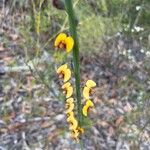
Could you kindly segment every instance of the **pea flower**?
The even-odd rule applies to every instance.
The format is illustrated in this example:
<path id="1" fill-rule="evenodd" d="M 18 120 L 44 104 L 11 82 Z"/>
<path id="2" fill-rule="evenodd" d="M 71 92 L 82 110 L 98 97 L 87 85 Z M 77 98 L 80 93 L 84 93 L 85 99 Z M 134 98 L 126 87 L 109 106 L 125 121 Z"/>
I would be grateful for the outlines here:
<path id="1" fill-rule="evenodd" d="M 91 100 L 87 100 L 85 104 L 82 109 L 82 112 L 84 116 L 87 116 L 88 110 L 90 107 L 94 107 L 94 105 L 92 101 Z"/>
<path id="2" fill-rule="evenodd" d="M 66 106 L 67 121 L 69 124 L 69 130 L 71 130 L 71 137 L 76 140 L 77 143 L 79 140 L 78 136 L 79 137 L 78 123 L 77 119 L 76 119 L 73 111 L 74 107 L 74 99 L 72 98 L 68 98 L 66 101 L 65 108 Z"/>
<path id="3" fill-rule="evenodd" d="M 79 133 L 83 134 L 84 133 L 84 129 L 78 126 L 77 129 Z"/>
<path id="4" fill-rule="evenodd" d="M 67 64 L 65 64 L 61 66 L 57 69 L 57 74 L 59 74 L 59 78 L 64 78 L 64 82 L 68 82 L 66 81 L 70 80 L 71 76 L 71 71 L 68 67 Z"/>
<path id="5" fill-rule="evenodd" d="M 91 88 L 96 86 L 96 83 L 92 80 L 87 80 L 86 85 L 87 87 Z"/>
<path id="6" fill-rule="evenodd" d="M 80 127 L 77 127 L 77 129 L 73 130 L 72 129 L 71 136 L 78 144 L 79 142 L 79 138 L 80 134 L 83 134 L 84 133 L 84 129 Z"/>
<path id="7" fill-rule="evenodd" d="M 78 144 L 79 142 L 79 131 L 76 129 L 71 132 L 71 136 Z"/>
<path id="8" fill-rule="evenodd" d="M 69 130 L 72 130 L 70 131 L 75 130 L 76 130 L 78 126 L 78 122 L 74 115 L 73 111 L 69 111 L 67 112 L 68 116 L 67 121 L 69 124 Z"/>
<path id="9" fill-rule="evenodd" d="M 60 33 L 56 38 L 54 44 L 54 46 L 61 49 L 65 49 L 68 54 L 72 49 L 74 45 L 74 41 L 72 37 L 70 36 L 68 36 L 64 33 Z"/>
<path id="10" fill-rule="evenodd" d="M 66 101 L 66 103 L 73 103 L 74 101 L 74 99 L 72 98 L 68 98 Z"/>
<path id="11" fill-rule="evenodd" d="M 67 122 L 69 122 L 70 118 L 68 117 L 74 117 L 74 115 L 73 110 L 72 112 L 68 112 L 67 115 Z"/>
<path id="12" fill-rule="evenodd" d="M 96 83 L 92 80 L 88 80 L 86 83 L 86 85 L 83 90 L 83 95 L 85 99 L 89 99 L 90 98 L 89 94 L 90 95 L 92 88 L 96 86 Z"/>
<path id="13" fill-rule="evenodd" d="M 66 103 L 66 113 L 69 113 L 73 111 L 74 107 L 74 103 Z"/>
<path id="14" fill-rule="evenodd" d="M 78 125 L 78 122 L 75 117 L 71 117 L 73 118 L 70 118 L 69 123 L 70 123 L 69 128 L 69 130 L 73 130 L 77 129 Z"/>
<path id="15" fill-rule="evenodd" d="M 72 112 L 68 112 L 67 115 L 67 122 L 69 122 L 75 118 L 74 115 L 73 110 Z"/>
<path id="16" fill-rule="evenodd" d="M 70 83 L 71 82 L 69 82 L 65 83 L 62 87 L 62 90 L 63 88 L 65 95 L 66 93 L 66 98 L 68 98 L 72 96 L 73 92 L 73 88 Z"/>
<path id="17" fill-rule="evenodd" d="M 73 108 L 74 110 L 74 103 L 72 102 L 73 98 L 70 98 L 66 100 L 66 106 L 65 104 L 66 108 L 67 120 L 67 122 L 73 121 L 71 120 L 74 120 L 75 116 L 74 118 Z"/>
<path id="18" fill-rule="evenodd" d="M 75 103 L 73 103 L 74 101 L 74 99 L 72 98 L 68 98 L 66 101 L 65 108 L 68 110 L 71 105 Z M 66 113 L 71 113 L 71 111 L 67 112 Z M 69 115 L 70 115 L 71 114 L 69 114 Z"/>

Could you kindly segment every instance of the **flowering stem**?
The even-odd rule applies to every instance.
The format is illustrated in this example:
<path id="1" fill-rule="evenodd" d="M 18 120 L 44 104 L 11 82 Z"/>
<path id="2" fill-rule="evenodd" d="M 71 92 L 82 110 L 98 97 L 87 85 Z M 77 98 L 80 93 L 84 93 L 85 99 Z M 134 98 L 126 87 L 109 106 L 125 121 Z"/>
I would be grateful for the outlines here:
<path id="1" fill-rule="evenodd" d="M 74 40 L 73 57 L 74 72 L 75 78 L 76 91 L 77 103 L 78 116 L 79 126 L 81 126 L 82 122 L 82 113 L 81 100 L 80 83 L 80 72 L 79 55 L 79 48 L 78 39 L 76 27 L 77 26 L 76 23 L 76 18 L 74 13 L 73 8 L 72 0 L 65 0 L 65 5 L 69 20 L 70 30 L 71 36 L 72 36 Z"/>

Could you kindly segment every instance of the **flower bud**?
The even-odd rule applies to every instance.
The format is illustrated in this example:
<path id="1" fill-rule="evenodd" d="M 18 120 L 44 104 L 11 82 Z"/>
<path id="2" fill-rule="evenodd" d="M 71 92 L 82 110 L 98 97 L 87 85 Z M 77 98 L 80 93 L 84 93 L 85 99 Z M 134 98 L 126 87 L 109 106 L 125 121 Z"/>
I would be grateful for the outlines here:
<path id="1" fill-rule="evenodd" d="M 53 0 L 52 3 L 54 7 L 61 10 L 65 10 L 65 5 L 63 0 Z"/>

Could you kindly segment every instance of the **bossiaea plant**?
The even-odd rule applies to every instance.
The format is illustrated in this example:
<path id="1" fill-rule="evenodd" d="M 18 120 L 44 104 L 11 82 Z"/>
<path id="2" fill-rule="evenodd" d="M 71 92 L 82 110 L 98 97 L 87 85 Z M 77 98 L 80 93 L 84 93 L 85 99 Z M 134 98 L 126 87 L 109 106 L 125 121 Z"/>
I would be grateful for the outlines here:
<path id="1" fill-rule="evenodd" d="M 60 66 L 56 71 L 58 75 L 58 76 L 63 82 L 62 86 L 63 94 L 64 92 L 66 98 L 65 103 L 65 112 L 67 117 L 67 121 L 69 125 L 69 129 L 71 134 L 71 137 L 78 143 L 81 136 L 84 132 L 84 126 L 83 119 L 87 117 L 88 115 L 89 108 L 90 108 L 94 107 L 94 103 L 92 101 L 90 96 L 92 95 L 92 90 L 96 85 L 96 83 L 92 80 L 88 80 L 85 85 L 83 89 L 83 97 L 84 101 L 82 103 L 81 98 L 81 89 L 80 72 L 79 53 L 79 49 L 78 38 L 76 28 L 76 18 L 73 10 L 72 1 L 70 0 L 65 0 L 65 9 L 68 15 L 69 22 L 70 28 L 70 35 L 68 36 L 67 34 L 63 33 L 59 33 L 54 42 L 54 45 L 57 50 L 63 51 L 67 53 L 67 55 L 72 53 L 73 55 L 73 69 L 72 71 L 67 63 Z M 70 80 L 74 74 L 75 82 L 75 91 L 74 89 L 70 81 Z"/>

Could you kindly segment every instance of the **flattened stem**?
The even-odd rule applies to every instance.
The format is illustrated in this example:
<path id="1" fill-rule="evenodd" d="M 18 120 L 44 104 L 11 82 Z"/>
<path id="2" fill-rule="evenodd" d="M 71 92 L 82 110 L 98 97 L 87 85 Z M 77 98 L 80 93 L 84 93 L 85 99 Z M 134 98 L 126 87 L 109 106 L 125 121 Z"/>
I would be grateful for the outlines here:
<path id="1" fill-rule="evenodd" d="M 81 91 L 80 82 L 80 72 L 79 55 L 79 46 L 77 33 L 76 26 L 76 18 L 74 13 L 73 8 L 72 0 L 65 0 L 65 5 L 68 16 L 70 28 L 71 37 L 72 36 L 74 40 L 73 57 L 74 70 L 75 80 L 76 91 L 77 103 L 78 116 L 79 126 L 83 125 L 82 124 L 82 112 L 81 97 L 81 93 L 80 89 Z"/>

